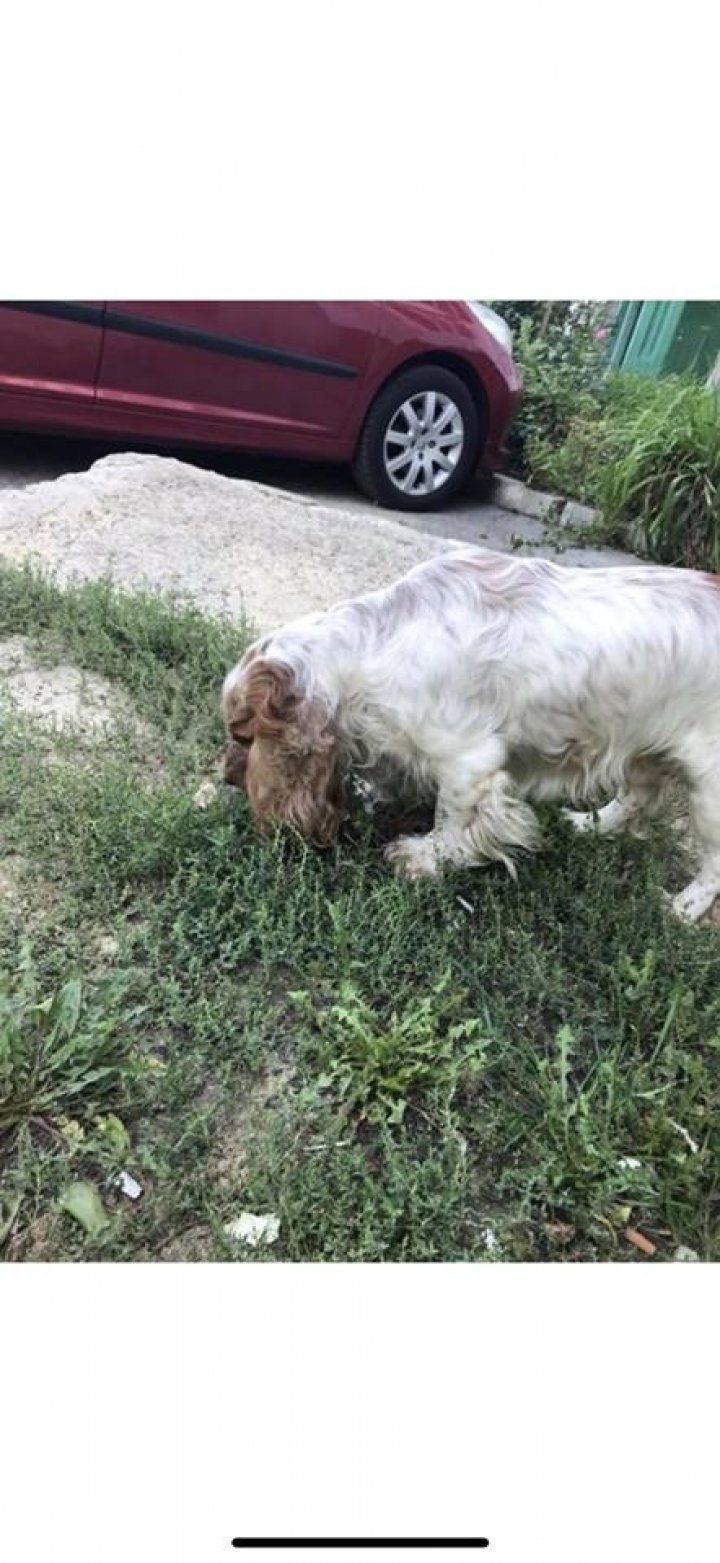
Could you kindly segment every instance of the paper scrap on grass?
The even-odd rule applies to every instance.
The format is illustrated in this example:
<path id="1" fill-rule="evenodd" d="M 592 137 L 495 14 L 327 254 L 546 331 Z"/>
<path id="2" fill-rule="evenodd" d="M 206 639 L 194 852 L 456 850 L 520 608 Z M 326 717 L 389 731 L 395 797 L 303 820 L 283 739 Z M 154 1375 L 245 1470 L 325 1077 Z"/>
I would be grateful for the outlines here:
<path id="1" fill-rule="evenodd" d="M 122 1170 L 115 1181 L 115 1185 L 125 1196 L 134 1201 L 140 1198 L 143 1192 L 142 1185 L 128 1173 Z"/>
<path id="2" fill-rule="evenodd" d="M 213 781 L 205 780 L 198 788 L 193 797 L 193 802 L 196 807 L 203 809 L 208 809 L 215 801 L 218 795 L 218 790 L 216 785 Z"/>
<path id="3" fill-rule="evenodd" d="M 256 1247 L 262 1244 L 268 1245 L 274 1243 L 279 1235 L 280 1221 L 278 1216 L 272 1213 L 256 1214 L 244 1210 L 237 1218 L 226 1224 L 223 1230 L 227 1236 L 250 1247 Z"/>
<path id="4" fill-rule="evenodd" d="M 63 1192 L 58 1201 L 60 1208 L 73 1217 L 90 1235 L 94 1235 L 108 1225 L 109 1219 L 97 1189 L 87 1182 L 77 1181 L 69 1185 Z"/>

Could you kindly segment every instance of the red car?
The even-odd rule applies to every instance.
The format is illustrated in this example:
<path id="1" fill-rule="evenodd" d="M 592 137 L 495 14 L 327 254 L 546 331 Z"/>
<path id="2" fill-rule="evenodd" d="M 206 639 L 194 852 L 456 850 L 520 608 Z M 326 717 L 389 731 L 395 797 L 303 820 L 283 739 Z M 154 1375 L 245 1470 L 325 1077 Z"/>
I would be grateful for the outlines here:
<path id="1" fill-rule="evenodd" d="M 6 302 L 0 303 L 0 427 L 161 444 L 184 444 L 351 462 L 359 487 L 383 505 L 419 512 L 447 502 L 479 465 L 490 470 L 499 464 L 503 439 L 521 390 L 507 326 L 490 308 L 478 302 Z"/>

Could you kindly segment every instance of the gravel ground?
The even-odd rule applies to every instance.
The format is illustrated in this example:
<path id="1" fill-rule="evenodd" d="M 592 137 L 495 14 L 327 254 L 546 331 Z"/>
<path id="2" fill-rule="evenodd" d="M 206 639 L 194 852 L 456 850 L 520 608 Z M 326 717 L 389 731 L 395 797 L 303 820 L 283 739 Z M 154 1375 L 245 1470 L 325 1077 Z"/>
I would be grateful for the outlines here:
<path id="1" fill-rule="evenodd" d="M 361 517 L 249 481 L 230 478 L 170 458 L 129 454 L 104 457 L 87 470 L 19 489 L 7 488 L 0 493 L 0 556 L 14 560 L 29 558 L 65 580 L 107 576 L 120 584 L 187 591 L 203 608 L 237 617 L 245 614 L 262 630 L 346 596 L 387 583 L 410 567 L 452 547 L 447 540 L 422 534 L 379 515 Z"/>
<path id="2" fill-rule="evenodd" d="M 460 544 L 526 551 L 583 565 L 627 563 L 632 557 L 611 550 L 568 548 L 561 553 L 545 537 L 542 524 L 486 503 L 478 482 L 451 509 L 416 518 L 379 509 L 361 496 L 343 468 L 203 453 L 193 461 L 123 452 L 97 457 L 96 445 L 9 435 L 0 438 L 0 558 L 32 558 L 64 579 L 108 575 L 119 583 L 185 590 L 203 607 L 237 616 L 244 612 L 263 631 L 303 612 L 325 607 L 340 598 L 384 584 L 417 563 Z"/>

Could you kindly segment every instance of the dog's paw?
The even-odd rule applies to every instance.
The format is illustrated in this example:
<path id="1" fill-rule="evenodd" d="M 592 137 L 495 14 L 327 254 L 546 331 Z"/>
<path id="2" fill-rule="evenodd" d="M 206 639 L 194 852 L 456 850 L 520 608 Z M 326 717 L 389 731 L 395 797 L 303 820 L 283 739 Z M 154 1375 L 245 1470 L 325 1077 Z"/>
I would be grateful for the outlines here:
<path id="1" fill-rule="evenodd" d="M 673 897 L 667 892 L 663 892 L 662 899 L 669 914 L 678 921 L 687 924 L 694 924 L 703 913 L 694 909 L 692 898 L 687 896 L 686 892 L 682 892 Z"/>
<path id="2" fill-rule="evenodd" d="M 434 844 L 428 835 L 399 836 L 384 849 L 384 857 L 396 873 L 410 879 L 435 876 L 439 871 L 440 865 Z"/>
<path id="3" fill-rule="evenodd" d="M 673 897 L 663 891 L 663 899 L 669 911 L 674 918 L 686 924 L 693 925 L 706 918 L 713 921 L 715 917 L 710 917 L 715 903 L 715 892 L 702 885 L 691 884 Z"/>

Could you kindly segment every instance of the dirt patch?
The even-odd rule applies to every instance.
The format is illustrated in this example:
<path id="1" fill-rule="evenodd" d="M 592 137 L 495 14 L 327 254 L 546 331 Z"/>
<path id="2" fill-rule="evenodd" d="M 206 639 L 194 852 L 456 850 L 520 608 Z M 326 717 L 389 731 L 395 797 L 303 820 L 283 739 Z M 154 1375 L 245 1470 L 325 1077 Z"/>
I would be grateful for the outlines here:
<path id="1" fill-rule="evenodd" d="M 10 854 L 0 861 L 0 900 L 13 907 L 17 907 L 22 903 L 24 896 L 24 876 L 26 868 L 26 861 L 19 854 Z"/>
<path id="2" fill-rule="evenodd" d="M 17 711 L 50 732 L 72 731 L 82 736 L 102 735 L 119 722 L 131 722 L 138 730 L 140 725 L 125 697 L 107 680 L 66 663 L 47 665 L 39 660 L 28 639 L 14 635 L 0 642 L 0 707 L 7 702 Z"/>
<path id="3" fill-rule="evenodd" d="M 99 745 L 113 732 L 128 731 L 138 743 L 138 752 L 133 763 L 139 782 L 144 788 L 153 789 L 166 778 L 162 749 L 157 733 L 139 717 L 125 693 L 110 681 L 67 662 L 47 664 L 24 636 L 12 636 L 0 642 L 0 716 L 13 712 L 31 722 L 38 732 L 38 755 L 45 765 L 86 771 L 93 768 Z M 62 739 L 71 739 L 69 746 Z"/>
<path id="4" fill-rule="evenodd" d="M 215 1242 L 212 1234 L 206 1227 L 194 1226 L 177 1235 L 164 1244 L 152 1258 L 161 1262 L 184 1263 L 208 1262 L 215 1257 Z"/>
<path id="5" fill-rule="evenodd" d="M 57 1258 L 58 1233 L 63 1219 L 60 1213 L 54 1208 L 37 1217 L 26 1226 L 19 1225 L 17 1232 L 13 1232 L 9 1238 L 5 1253 L 8 1260 L 41 1263 L 46 1263 Z M 20 1209 L 19 1216 L 23 1215 Z"/>
<path id="6" fill-rule="evenodd" d="M 262 1076 L 253 1084 L 235 1110 L 227 1116 L 219 1126 L 214 1150 L 209 1163 L 209 1174 L 219 1191 L 240 1195 L 247 1175 L 250 1154 L 254 1140 L 265 1134 L 267 1110 L 290 1091 L 295 1072 L 291 1063 L 279 1059 L 273 1061 Z"/>
<path id="7" fill-rule="evenodd" d="M 31 934 L 46 923 L 57 903 L 57 889 L 52 883 L 37 872 L 33 871 L 27 859 L 18 853 L 9 852 L 0 858 L 0 906 L 4 914 L 10 913 L 16 925 L 21 926 L 25 933 Z"/>

